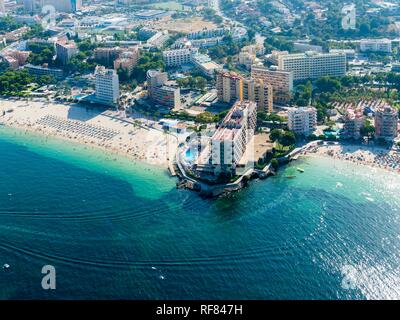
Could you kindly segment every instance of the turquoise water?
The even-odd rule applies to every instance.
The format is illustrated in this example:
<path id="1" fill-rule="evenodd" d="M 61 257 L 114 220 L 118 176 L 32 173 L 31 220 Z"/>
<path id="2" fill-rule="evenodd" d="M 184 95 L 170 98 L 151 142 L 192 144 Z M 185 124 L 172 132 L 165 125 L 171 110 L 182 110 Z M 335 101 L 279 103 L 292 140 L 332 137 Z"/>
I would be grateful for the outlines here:
<path id="1" fill-rule="evenodd" d="M 175 179 L 169 178 L 166 171 L 75 144 L 0 127 L 0 266 L 8 262 L 10 270 L 0 270 L 0 299 L 202 299 L 354 299 L 400 298 L 400 179 L 399 175 L 342 162 L 316 158 L 307 159 L 288 167 L 277 176 L 263 181 L 254 181 L 244 191 L 216 200 L 203 200 L 194 193 L 175 189 Z M 41 289 L 41 267 L 48 264 L 55 266 L 57 273 L 57 289 L 49 292 Z M 296 171 L 298 165 L 306 170 L 303 174 Z M 349 277 L 349 269 L 351 286 L 342 285 Z"/>

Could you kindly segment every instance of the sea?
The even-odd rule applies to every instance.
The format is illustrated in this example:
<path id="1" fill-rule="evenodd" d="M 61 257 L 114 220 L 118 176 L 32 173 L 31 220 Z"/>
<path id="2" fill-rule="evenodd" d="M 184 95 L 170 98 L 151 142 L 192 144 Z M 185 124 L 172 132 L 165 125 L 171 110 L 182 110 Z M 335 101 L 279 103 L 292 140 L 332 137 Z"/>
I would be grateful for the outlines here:
<path id="1" fill-rule="evenodd" d="M 0 133 L 0 299 L 400 299 L 400 174 L 333 159 L 313 157 L 303 158 L 281 169 L 276 176 L 263 180 L 254 180 L 242 191 L 215 199 L 203 199 L 192 191 L 176 189 L 176 180 L 163 168 L 147 165 L 91 147 L 1 126 Z M 55 271 L 55 290 L 42 288 L 43 266 L 53 266 Z M 298 172 L 297 167 L 304 169 L 304 173 Z"/>

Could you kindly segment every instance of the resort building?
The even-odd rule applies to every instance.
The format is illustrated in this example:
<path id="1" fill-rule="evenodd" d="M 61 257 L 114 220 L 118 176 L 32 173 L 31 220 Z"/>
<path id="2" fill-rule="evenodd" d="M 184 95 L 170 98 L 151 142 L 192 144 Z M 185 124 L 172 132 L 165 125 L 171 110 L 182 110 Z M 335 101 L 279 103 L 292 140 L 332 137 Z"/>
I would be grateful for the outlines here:
<path id="1" fill-rule="evenodd" d="M 147 40 L 149 39 L 160 31 L 157 30 L 152 28 L 146 27 L 142 27 L 138 32 L 139 39 L 142 40 L 144 39 Z"/>
<path id="2" fill-rule="evenodd" d="M 126 50 L 128 51 L 123 51 L 119 56 L 114 62 L 114 70 L 119 71 L 117 70 L 121 69 L 127 72 L 127 73 L 129 77 L 132 73 L 133 69 L 137 64 L 138 60 L 140 56 L 139 49 L 138 47 L 133 47 Z"/>
<path id="3" fill-rule="evenodd" d="M 216 28 L 214 29 L 209 29 L 201 30 L 196 32 L 192 32 L 188 34 L 187 33 L 187 38 L 192 40 L 197 39 L 211 38 L 224 36 L 230 31 L 224 28 Z"/>
<path id="4" fill-rule="evenodd" d="M 206 29 L 194 32 L 193 32 L 187 34 L 187 38 L 192 40 L 199 39 L 211 38 L 218 37 L 223 37 L 227 32 L 228 31 L 224 28 L 217 28 L 213 29 Z"/>
<path id="5" fill-rule="evenodd" d="M 376 52 L 391 53 L 392 51 L 392 44 L 391 40 L 387 39 L 364 39 L 360 41 L 360 51 L 363 52 Z"/>
<path id="6" fill-rule="evenodd" d="M 264 82 L 263 80 L 250 78 L 251 79 L 243 79 L 242 84 L 242 94 L 241 96 L 242 100 L 246 100 L 256 102 L 257 106 L 257 110 L 268 113 L 273 113 L 273 87 L 269 84 Z"/>
<path id="7" fill-rule="evenodd" d="M 112 66 L 114 62 L 120 55 L 124 50 L 123 48 L 119 47 L 113 47 L 109 48 L 108 47 L 104 48 L 96 48 L 94 51 L 94 59 L 96 62 L 106 66 Z"/>
<path id="8" fill-rule="evenodd" d="M 150 38 L 148 39 L 146 43 L 149 45 L 157 48 L 161 48 L 166 42 L 170 37 L 170 36 L 167 30 L 163 31 L 160 31 L 158 32 Z"/>
<path id="9" fill-rule="evenodd" d="M 346 60 L 349 61 L 355 59 L 356 55 L 356 51 L 353 49 L 331 49 L 330 48 L 329 53 L 333 53 L 335 54 L 339 53 L 347 55 L 346 56 Z"/>
<path id="10" fill-rule="evenodd" d="M 299 52 L 303 52 L 312 51 L 322 53 L 323 51 L 323 47 L 318 45 L 313 45 L 310 40 L 299 40 L 295 42 L 294 43 L 294 50 L 298 51 Z"/>
<path id="11" fill-rule="evenodd" d="M 180 93 L 180 89 L 175 82 L 168 81 L 168 75 L 166 72 L 162 72 L 155 70 L 149 70 L 147 73 L 147 84 L 149 97 L 155 102 L 161 105 L 176 108 L 180 107 L 181 103 Z"/>
<path id="12" fill-rule="evenodd" d="M 213 78 L 216 72 L 222 70 L 222 66 L 218 64 L 211 60 L 211 58 L 207 55 L 198 53 L 194 55 L 193 54 L 192 62 L 196 68 L 197 67 L 205 76 L 212 78 Z"/>
<path id="13" fill-rule="evenodd" d="M 64 73 L 62 69 L 50 68 L 49 69 L 48 64 L 44 64 L 43 66 L 38 66 L 30 64 L 25 65 L 25 67 L 28 71 L 31 74 L 35 76 L 50 76 L 54 78 L 55 79 L 60 80 L 64 78 Z"/>
<path id="14" fill-rule="evenodd" d="M 78 53 L 78 49 L 74 41 L 58 41 L 55 46 L 56 48 L 56 58 L 62 65 L 66 65 L 72 57 L 76 55 Z"/>
<path id="15" fill-rule="evenodd" d="M 97 66 L 95 70 L 95 86 L 96 92 L 95 96 L 97 101 L 106 105 L 115 105 L 118 101 L 120 95 L 119 84 L 119 80 L 118 75 L 115 70 L 107 69 L 102 66 Z"/>
<path id="16" fill-rule="evenodd" d="M 343 133 L 343 137 L 346 139 L 353 139 L 357 140 L 361 138 L 360 130 L 364 127 L 365 121 L 364 114 L 363 116 L 363 111 L 360 109 L 356 109 L 351 108 L 347 109 L 346 114 L 344 120 Z"/>
<path id="17" fill-rule="evenodd" d="M 262 80 L 266 84 L 271 85 L 273 90 L 273 103 L 280 105 L 284 105 L 290 102 L 292 94 L 293 88 L 293 74 L 291 71 L 287 71 L 275 69 L 269 69 L 264 67 L 258 66 L 252 66 L 251 71 L 251 76 L 253 79 Z"/>
<path id="18" fill-rule="evenodd" d="M 375 138 L 382 138 L 388 141 L 393 141 L 393 139 L 397 137 L 398 133 L 398 110 L 387 105 L 382 107 L 381 107 L 375 111 Z"/>
<path id="19" fill-rule="evenodd" d="M 211 163 L 214 169 L 215 174 L 218 175 L 222 173 L 235 175 L 237 167 L 246 151 L 248 144 L 254 135 L 256 127 L 257 113 L 257 107 L 255 102 L 245 101 L 237 101 L 228 113 L 214 134 L 211 139 Z"/>
<path id="20" fill-rule="evenodd" d="M 117 70 L 121 68 L 125 69 L 128 73 L 130 75 L 134 67 L 135 67 L 140 56 L 139 46 L 130 46 L 126 47 L 112 47 L 96 48 L 94 51 L 94 58 L 96 62 L 103 65 Z"/>
<path id="21" fill-rule="evenodd" d="M 309 79 L 314 79 L 325 76 L 345 76 L 346 72 L 346 55 L 342 53 L 319 53 L 310 51 L 305 53 L 296 54 L 280 55 L 278 58 L 278 67 L 279 69 L 293 72 L 293 81 Z"/>
<path id="22" fill-rule="evenodd" d="M 191 44 L 195 47 L 202 48 L 207 48 L 222 44 L 224 42 L 223 37 L 214 37 L 216 38 L 211 38 L 197 39 L 191 40 Z"/>
<path id="23" fill-rule="evenodd" d="M 262 61 L 257 57 L 259 56 L 263 56 L 265 53 L 265 49 L 263 45 L 249 45 L 244 47 L 243 47 L 240 53 L 239 54 L 239 64 L 240 64 L 246 67 L 246 69 L 250 70 L 253 64 L 254 65 L 258 65 L 262 66 L 263 65 Z"/>
<path id="24" fill-rule="evenodd" d="M 256 63 L 258 58 L 256 57 L 257 56 L 246 51 L 241 51 L 239 54 L 239 64 L 243 66 L 247 69 L 250 69 L 252 65 Z"/>
<path id="25" fill-rule="evenodd" d="M 13 49 L 9 50 L 8 49 L 0 52 L 0 56 L 4 62 L 6 62 L 11 69 L 17 69 L 25 64 L 30 54 L 30 52 L 28 51 L 14 50 Z"/>
<path id="26" fill-rule="evenodd" d="M 271 54 L 269 54 L 266 56 L 266 60 L 275 66 L 277 66 L 279 61 L 279 56 L 284 55 L 288 55 L 289 53 L 288 51 L 284 51 L 272 50 Z"/>
<path id="27" fill-rule="evenodd" d="M 192 57 L 199 52 L 197 48 L 185 48 L 181 49 L 169 50 L 163 51 L 163 59 L 167 67 L 179 67 L 183 65 L 184 64 L 188 64 L 192 62 Z"/>
<path id="28" fill-rule="evenodd" d="M 216 79 L 217 97 L 219 101 L 227 103 L 233 103 L 239 99 L 241 100 L 242 94 L 242 81 L 243 77 L 240 75 L 234 72 L 221 71 L 216 74 Z"/>
<path id="29" fill-rule="evenodd" d="M 291 108 L 288 112 L 288 126 L 290 130 L 297 134 L 308 136 L 314 132 L 316 128 L 317 122 L 317 110 L 313 107 L 302 107 L 298 108 Z"/>
<path id="30" fill-rule="evenodd" d="M 259 79 L 255 79 L 251 78 L 247 79 L 234 72 L 221 71 L 217 73 L 216 79 L 217 95 L 218 100 L 222 102 L 231 103 L 238 101 L 248 100 L 257 103 L 258 110 L 271 113 L 273 110 L 273 89 L 271 85 Z"/>

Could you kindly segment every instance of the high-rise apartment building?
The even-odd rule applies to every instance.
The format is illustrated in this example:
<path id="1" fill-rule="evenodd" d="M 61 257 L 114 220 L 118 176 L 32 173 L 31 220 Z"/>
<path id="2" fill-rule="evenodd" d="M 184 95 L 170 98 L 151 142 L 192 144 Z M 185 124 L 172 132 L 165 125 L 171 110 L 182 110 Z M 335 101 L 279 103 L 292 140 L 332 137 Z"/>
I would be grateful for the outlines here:
<path id="1" fill-rule="evenodd" d="M 96 100 L 107 105 L 115 105 L 118 101 L 120 95 L 119 84 L 119 79 L 118 75 L 115 70 L 109 69 L 104 68 L 106 67 L 101 66 L 97 66 L 95 70 L 95 82 L 96 96 Z"/>
<path id="2" fill-rule="evenodd" d="M 391 141 L 398 136 L 398 110 L 387 105 L 387 106 L 382 107 L 375 111 L 375 138 L 382 138 L 386 140 Z"/>
<path id="3" fill-rule="evenodd" d="M 234 103 L 237 99 L 242 100 L 241 92 L 241 88 L 242 84 L 241 84 L 243 77 L 240 75 L 234 72 L 221 71 L 216 74 L 216 79 L 217 97 L 219 101 L 229 103 Z"/>
<path id="4" fill-rule="evenodd" d="M 121 69 L 127 73 L 129 77 L 132 73 L 134 68 L 137 64 L 138 60 L 140 56 L 140 52 L 138 47 L 134 47 L 132 48 L 127 49 L 127 51 L 123 51 L 119 56 L 114 62 L 113 64 L 114 68 L 114 70 L 119 71 L 117 70 Z"/>
<path id="5" fill-rule="evenodd" d="M 166 72 L 162 72 L 155 70 L 148 70 L 147 75 L 147 81 L 148 91 L 150 99 L 159 104 L 170 107 L 179 107 L 181 103 L 180 94 L 180 88 L 173 83 L 168 80 L 168 75 Z"/>
<path id="6" fill-rule="evenodd" d="M 66 65 L 72 57 L 76 55 L 78 53 L 78 49 L 74 41 L 58 41 L 60 42 L 56 42 L 56 58 L 62 65 Z"/>
<path id="7" fill-rule="evenodd" d="M 254 135 L 257 121 L 257 107 L 255 102 L 247 101 L 237 101 L 227 114 L 219 127 L 211 138 L 211 161 L 215 174 L 226 173 L 235 175 L 238 164 L 240 163 L 250 141 Z"/>
<path id="8" fill-rule="evenodd" d="M 271 85 L 273 90 L 273 103 L 280 105 L 284 105 L 290 102 L 292 94 L 293 88 L 293 75 L 291 71 L 287 71 L 275 69 L 269 69 L 265 67 L 259 66 L 252 66 L 251 73 L 251 77 L 258 80 L 262 80 L 266 84 Z"/>
<path id="9" fill-rule="evenodd" d="M 111 47 L 113 48 L 105 47 L 99 47 L 101 48 L 96 48 L 94 51 L 94 58 L 96 62 L 102 64 L 102 65 L 111 66 L 115 63 L 114 62 L 120 55 L 124 50 L 123 48 L 119 47 Z"/>
<path id="10" fill-rule="evenodd" d="M 247 100 L 257 103 L 258 110 L 271 113 L 273 110 L 273 89 L 271 85 L 260 79 L 247 78 L 247 79 L 233 72 L 222 71 L 217 73 L 216 79 L 217 93 L 218 100 L 223 102 L 230 103 L 236 102 L 238 100 L 242 101 Z"/>
<path id="11" fill-rule="evenodd" d="M 301 134 L 305 136 L 309 136 L 316 129 L 317 121 L 317 110 L 312 107 L 301 107 L 299 108 L 291 108 L 288 112 L 288 126 L 290 130 L 297 134 Z"/>
<path id="12" fill-rule="evenodd" d="M 273 89 L 270 84 L 266 83 L 262 80 L 250 78 L 251 79 L 243 79 L 242 84 L 242 97 L 241 95 L 242 100 L 246 100 L 256 102 L 258 110 L 269 113 L 273 113 Z"/>
<path id="13" fill-rule="evenodd" d="M 361 137 L 360 130 L 364 127 L 365 121 L 362 110 L 349 108 L 346 112 L 346 114 L 344 120 L 343 133 L 343 137 L 349 139 L 353 139 L 357 140 Z"/>

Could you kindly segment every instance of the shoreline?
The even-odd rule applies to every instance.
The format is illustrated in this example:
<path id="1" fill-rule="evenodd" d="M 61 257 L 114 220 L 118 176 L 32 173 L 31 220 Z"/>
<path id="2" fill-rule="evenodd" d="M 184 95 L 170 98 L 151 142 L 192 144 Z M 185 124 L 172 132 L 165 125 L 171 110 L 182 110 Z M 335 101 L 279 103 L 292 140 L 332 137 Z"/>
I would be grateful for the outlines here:
<path id="1" fill-rule="evenodd" d="M 0 123 L 4 126 L 40 135 L 44 137 L 53 137 L 87 146 L 98 148 L 111 155 L 117 155 L 125 157 L 132 161 L 137 161 L 167 169 L 170 162 L 169 155 L 172 155 L 177 140 L 164 133 L 152 128 L 144 129 L 134 125 L 131 118 L 125 118 L 119 112 L 110 110 L 89 109 L 78 105 L 70 105 L 32 101 L 15 101 L 0 100 L 0 112 L 5 114 L 0 117 Z"/>
<path id="2" fill-rule="evenodd" d="M 400 153 L 396 151 L 385 148 L 374 146 L 365 146 L 341 144 L 332 144 L 309 146 L 300 152 L 298 156 L 305 157 L 317 157 L 342 161 L 351 163 L 355 165 L 361 165 L 376 169 L 380 169 L 399 174 L 400 172 Z"/>
<path id="3" fill-rule="evenodd" d="M 29 136 L 31 138 L 36 136 L 41 139 L 41 143 L 47 143 L 49 138 L 53 141 L 61 142 L 65 142 L 69 143 L 74 151 L 79 150 L 83 150 L 87 152 L 100 152 L 111 161 L 116 161 L 119 159 L 125 159 L 130 162 L 134 165 L 138 164 L 142 164 L 147 166 L 151 166 L 159 169 L 168 171 L 168 168 L 164 165 L 153 163 L 149 163 L 143 160 L 137 159 L 133 157 L 128 154 L 118 151 L 110 150 L 104 147 L 94 144 L 76 141 L 76 140 L 67 138 L 63 136 L 59 135 L 53 135 L 47 134 L 41 131 L 37 131 L 30 128 L 26 128 L 8 125 L 4 124 L 0 122 L 0 131 L 2 127 L 3 127 L 14 132 L 20 132 L 17 134 Z"/>

